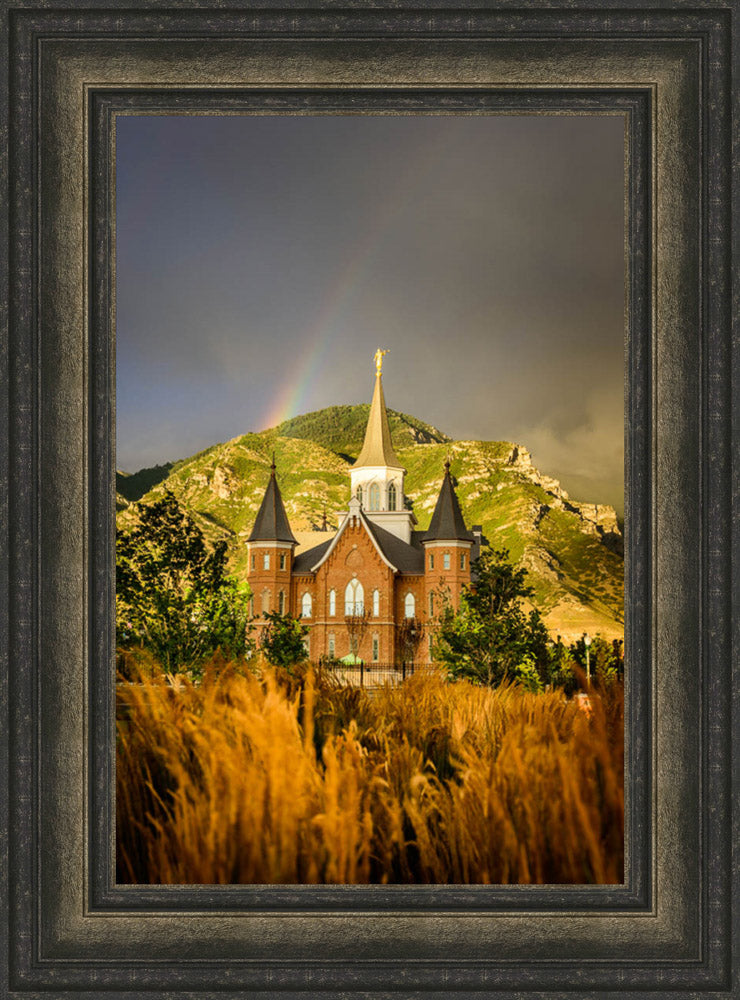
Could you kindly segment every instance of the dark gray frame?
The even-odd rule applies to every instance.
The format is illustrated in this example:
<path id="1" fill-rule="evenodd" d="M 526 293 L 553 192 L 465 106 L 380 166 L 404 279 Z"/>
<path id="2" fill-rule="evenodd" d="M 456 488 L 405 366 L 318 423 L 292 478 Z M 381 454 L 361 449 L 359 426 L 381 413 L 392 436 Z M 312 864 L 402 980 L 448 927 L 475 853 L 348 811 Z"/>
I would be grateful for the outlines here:
<path id="1" fill-rule="evenodd" d="M 730 42 L 737 39 L 737 3 L 591 4 L 449 6 L 419 10 L 407 5 L 310 9 L 282 0 L 266 10 L 212 2 L 176 11 L 156 1 L 139 10 L 111 2 L 35 6 L 22 2 L 2 11 L 10 56 L 8 198 L 10 463 L 7 468 L 10 582 L 7 683 L 0 691 L 8 738 L 0 750 L 9 837 L 1 842 L 8 898 L 1 984 L 10 996 L 299 996 L 450 996 L 731 995 L 734 982 L 731 928 L 731 413 L 731 87 Z M 625 114 L 629 141 L 628 462 L 628 866 L 624 887 L 115 887 L 111 865 L 113 465 L 111 130 L 117 113 L 148 107 L 188 110 L 207 107 L 238 110 L 600 110 Z"/>

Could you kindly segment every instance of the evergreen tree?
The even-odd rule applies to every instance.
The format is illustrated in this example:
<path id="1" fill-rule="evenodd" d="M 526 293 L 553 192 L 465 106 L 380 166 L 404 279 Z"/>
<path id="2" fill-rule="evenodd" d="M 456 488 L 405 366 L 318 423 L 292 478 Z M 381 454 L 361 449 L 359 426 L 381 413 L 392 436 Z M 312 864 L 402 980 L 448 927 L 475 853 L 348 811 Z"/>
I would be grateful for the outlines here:
<path id="1" fill-rule="evenodd" d="M 538 611 L 533 610 L 526 614 L 521 601 L 533 595 L 533 589 L 526 584 L 526 570 L 513 568 L 507 550 L 487 550 L 474 563 L 475 586 L 463 589 L 458 612 L 448 605 L 442 612 L 437 630 L 434 651 L 436 659 L 445 665 L 452 678 L 463 678 L 487 685 L 499 684 L 504 678 L 520 679 L 530 688 L 538 688 L 533 671 L 541 681 L 548 679 L 548 633 Z"/>

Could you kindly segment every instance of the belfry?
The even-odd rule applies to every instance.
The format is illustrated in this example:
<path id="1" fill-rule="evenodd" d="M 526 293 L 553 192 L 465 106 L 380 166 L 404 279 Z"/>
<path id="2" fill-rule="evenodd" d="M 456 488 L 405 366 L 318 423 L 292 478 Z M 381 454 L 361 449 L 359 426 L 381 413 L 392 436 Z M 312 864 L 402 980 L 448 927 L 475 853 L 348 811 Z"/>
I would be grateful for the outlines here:
<path id="1" fill-rule="evenodd" d="M 363 446 L 350 471 L 350 500 L 334 534 L 325 533 L 317 545 L 300 547 L 290 527 L 278 485 L 274 461 L 267 487 L 248 541 L 249 575 L 257 624 L 267 612 L 278 611 L 299 617 L 309 628 L 306 645 L 309 659 L 356 657 L 367 663 L 399 663 L 410 624 L 418 638 L 417 660 L 431 659 L 434 624 L 443 599 L 457 606 L 463 587 L 471 583 L 471 566 L 479 554 L 482 541 L 480 527 L 467 530 L 454 487 L 448 459 L 445 463 L 440 490 L 428 531 L 418 532 L 416 517 L 407 505 L 404 488 L 406 472 L 394 450 L 382 383 L 383 349 L 375 353 L 375 382 Z"/>

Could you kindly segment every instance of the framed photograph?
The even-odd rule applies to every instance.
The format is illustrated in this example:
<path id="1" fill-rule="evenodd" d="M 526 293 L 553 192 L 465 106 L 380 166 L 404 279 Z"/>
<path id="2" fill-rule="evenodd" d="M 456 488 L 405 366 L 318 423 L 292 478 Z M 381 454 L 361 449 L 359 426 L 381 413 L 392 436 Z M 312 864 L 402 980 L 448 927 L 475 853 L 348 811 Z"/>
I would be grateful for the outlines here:
<path id="1" fill-rule="evenodd" d="M 6 8 L 8 160 L 9 590 L 7 700 L 7 947 L 3 972 L 7 994 L 270 996 L 584 995 L 589 992 L 730 996 L 738 986 L 732 952 L 731 776 L 731 105 L 730 46 L 737 5 L 598 7 L 302 8 L 289 3 L 270 8 Z M 569 734 L 594 731 L 605 692 L 624 671 L 624 736 L 593 770 L 594 745 L 574 746 L 582 815 L 592 776 L 621 793 L 601 818 L 613 836 L 577 870 L 553 864 L 572 850 L 492 849 L 487 825 L 475 844 L 475 765 L 473 732 L 453 748 L 425 722 L 403 744 L 435 769 L 414 773 L 384 814 L 402 816 L 396 839 L 361 782 L 391 765 L 373 756 L 370 736 L 324 721 L 360 700 L 368 728 L 417 699 L 466 698 L 465 712 L 491 711 L 499 670 L 517 697 L 570 707 Z M 206 730 L 204 703 L 226 646 L 243 667 L 228 676 L 274 698 L 258 720 L 271 753 L 288 710 L 300 741 L 272 767 L 307 780 L 264 785 L 261 801 L 294 789 L 272 812 L 252 813 L 251 865 L 235 861 L 244 832 L 206 781 L 205 808 L 189 787 L 178 839 L 156 762 L 127 737 L 174 729 L 140 713 L 149 683 L 165 706 L 191 699 L 193 743 L 179 745 L 187 763 Z M 520 569 L 511 615 L 531 644 L 490 658 L 487 677 L 471 676 L 464 629 L 493 574 Z M 191 574 L 178 592 L 178 633 L 158 640 L 145 602 L 160 585 L 141 561 L 143 529 L 161 518 L 182 530 Z M 297 813 L 301 852 L 285 824 L 279 851 L 266 833 L 327 776 L 305 769 L 319 758 L 346 783 L 351 753 L 361 809 Z M 531 832 L 550 846 L 561 836 L 539 814 Z M 465 811 L 445 813 L 469 780 Z M 438 691 L 440 666 L 459 681 Z"/>

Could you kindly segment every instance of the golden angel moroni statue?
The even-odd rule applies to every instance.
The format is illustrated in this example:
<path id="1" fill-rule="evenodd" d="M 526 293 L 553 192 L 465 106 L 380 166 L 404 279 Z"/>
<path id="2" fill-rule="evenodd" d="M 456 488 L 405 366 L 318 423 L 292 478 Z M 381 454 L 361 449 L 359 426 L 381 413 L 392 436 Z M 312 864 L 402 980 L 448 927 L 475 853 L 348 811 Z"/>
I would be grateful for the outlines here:
<path id="1" fill-rule="evenodd" d="M 383 357 L 390 351 L 386 349 L 382 349 L 378 348 L 375 353 L 374 357 L 376 369 L 376 374 L 379 375 L 382 373 L 382 369 Z"/>

